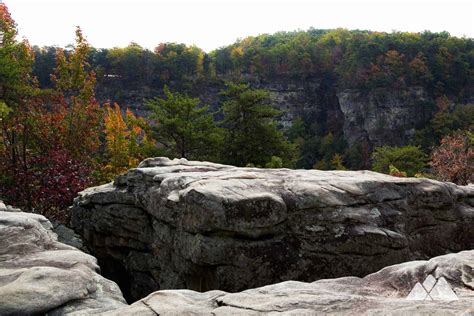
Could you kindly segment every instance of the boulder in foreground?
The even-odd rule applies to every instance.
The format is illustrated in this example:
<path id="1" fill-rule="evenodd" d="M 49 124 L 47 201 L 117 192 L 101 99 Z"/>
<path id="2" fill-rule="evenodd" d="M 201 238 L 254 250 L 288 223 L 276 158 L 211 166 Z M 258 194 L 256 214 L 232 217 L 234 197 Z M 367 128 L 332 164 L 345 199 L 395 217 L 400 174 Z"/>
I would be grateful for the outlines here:
<path id="1" fill-rule="evenodd" d="M 51 223 L 44 217 L 37 214 L 25 213 L 4 205 L 0 200 L 0 315 L 25 315 L 38 314 L 59 315 L 76 312 L 83 314 L 91 314 L 116 309 L 125 305 L 125 301 L 118 286 L 113 282 L 104 278 L 98 274 L 99 268 L 95 258 L 82 252 L 75 248 L 58 242 L 57 237 L 53 232 Z"/>

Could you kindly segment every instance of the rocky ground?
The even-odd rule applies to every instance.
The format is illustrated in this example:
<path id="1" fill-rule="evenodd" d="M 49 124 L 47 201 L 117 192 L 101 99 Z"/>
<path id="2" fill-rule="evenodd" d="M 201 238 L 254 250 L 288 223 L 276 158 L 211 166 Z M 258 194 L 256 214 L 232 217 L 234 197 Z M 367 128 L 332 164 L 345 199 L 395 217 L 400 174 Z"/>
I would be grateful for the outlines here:
<path id="1" fill-rule="evenodd" d="M 0 315 L 46 314 L 51 315 L 77 314 L 140 315 L 249 315 L 268 314 L 303 315 L 326 314 L 375 315 L 474 315 L 474 186 L 461 186 L 424 179 L 398 178 L 367 171 L 332 171 L 240 168 L 203 162 L 156 158 L 142 162 L 139 167 L 117 178 L 114 183 L 89 189 L 81 193 L 72 207 L 72 225 L 83 239 L 66 227 L 54 226 L 42 215 L 22 212 L 0 202 Z M 70 245 L 89 250 L 98 259 L 77 249 Z M 139 300 L 130 306 L 126 304 L 124 297 L 131 301 Z M 120 287 L 103 276 L 108 276 L 119 283 Z"/>
<path id="2" fill-rule="evenodd" d="M 106 276 L 118 283 L 129 301 L 137 300 L 158 289 L 189 289 L 202 292 L 216 289 L 233 292 L 289 280 L 308 281 L 352 275 L 361 277 L 393 264 L 415 260 L 425 260 L 436 256 L 474 248 L 474 186 L 462 186 L 425 179 L 398 178 L 367 171 L 332 171 L 240 168 L 203 162 L 156 158 L 142 162 L 140 166 L 117 178 L 114 183 L 88 189 L 79 195 L 72 209 L 72 226 L 84 239 L 84 243 L 97 258 Z M 304 287 L 320 286 L 289 282 Z"/>
<path id="3" fill-rule="evenodd" d="M 156 292 L 130 306 L 106 313 L 106 315 L 165 315 L 169 314 L 184 315 L 198 314 L 207 315 L 325 315 L 329 314 L 348 315 L 474 315 L 474 251 L 465 251 L 459 253 L 440 256 L 427 261 L 414 261 L 388 267 L 362 278 L 352 277 L 345 277 L 337 279 L 321 280 L 311 283 L 289 281 L 236 293 L 228 293 L 220 291 L 213 291 L 202 293 L 186 290 L 170 290 Z M 427 286 L 425 281 L 428 276 L 436 281 L 447 280 L 444 288 L 435 286 L 426 300 L 418 299 L 407 299 L 408 294 L 418 282 Z M 443 294 L 434 295 L 436 291 Z"/>
<path id="4" fill-rule="evenodd" d="M 363 278 L 352 277 L 324 280 L 309 283 L 289 281 L 235 293 L 212 291 L 201 293 L 189 290 L 167 290 L 155 292 L 127 307 L 116 284 L 101 277 L 94 258 L 72 247 L 58 242 L 49 221 L 39 215 L 21 212 L 6 207 L 0 203 L 0 315 L 28 315 L 37 314 L 60 315 L 226 315 L 303 315 L 329 314 L 342 315 L 474 315 L 474 250 L 444 255 L 425 261 L 416 261 L 390 266 Z"/>

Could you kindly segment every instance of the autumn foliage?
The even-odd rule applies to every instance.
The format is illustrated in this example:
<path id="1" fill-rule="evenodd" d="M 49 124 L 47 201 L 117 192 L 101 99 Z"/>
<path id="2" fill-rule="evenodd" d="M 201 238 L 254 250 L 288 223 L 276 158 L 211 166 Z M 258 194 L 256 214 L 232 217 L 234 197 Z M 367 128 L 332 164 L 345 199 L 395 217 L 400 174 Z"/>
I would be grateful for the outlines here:
<path id="1" fill-rule="evenodd" d="M 70 205 L 77 193 L 93 183 L 91 176 L 91 167 L 81 161 L 73 159 L 66 150 L 58 149 L 52 149 L 45 154 L 31 157 L 28 161 L 27 168 L 19 168 L 11 171 L 14 176 L 14 184 L 7 187 L 2 193 L 7 197 L 14 198 L 12 202 L 23 207 L 27 210 L 32 210 L 42 214 L 51 219 L 61 221 L 67 223 L 69 219 L 69 214 L 63 211 Z"/>
<path id="2" fill-rule="evenodd" d="M 152 153 L 155 147 L 155 143 L 149 136 L 147 132 L 148 125 L 144 120 L 135 116 L 132 112 L 127 109 L 124 118 L 120 107 L 116 102 L 112 108 L 109 104 L 105 104 L 106 113 L 104 119 L 105 147 L 107 161 L 101 169 L 97 172 L 99 180 L 106 181 L 110 181 L 117 175 L 126 172 L 128 169 L 136 167 L 141 160 L 147 157 L 147 153 Z"/>
<path id="3" fill-rule="evenodd" d="M 472 138 L 472 134 L 463 134 L 459 133 L 451 136 L 445 136 L 441 141 L 441 145 L 434 150 L 431 157 L 431 165 L 438 178 L 444 181 L 449 181 L 463 185 L 474 182 L 474 142 Z"/>
<path id="4" fill-rule="evenodd" d="M 16 38 L 16 26 L 4 4 L 0 4 L 0 30 L 3 36 L 0 48 L 0 178 L 0 198 L 25 209 L 46 215 L 50 218 L 64 222 L 68 221 L 68 213 L 64 211 L 72 202 L 77 193 L 89 186 L 100 182 L 100 170 L 109 164 L 126 168 L 132 166 L 142 157 L 134 153 L 139 145 L 134 139 L 146 140 L 139 125 L 143 123 L 130 113 L 127 114 L 127 124 L 124 129 L 127 150 L 120 154 L 134 158 L 125 164 L 117 161 L 123 146 L 112 149 L 110 128 L 106 129 L 107 139 L 106 144 L 109 162 L 101 158 L 104 145 L 100 140 L 104 124 L 103 111 L 95 97 L 95 87 L 96 77 L 87 60 L 90 53 L 90 48 L 79 27 L 76 31 L 76 42 L 73 51 L 57 50 L 56 67 L 51 77 L 55 87 L 50 90 L 40 90 L 32 74 L 33 56 L 31 49 L 26 41 L 18 42 Z M 120 170 L 116 168 L 109 172 L 114 175 Z"/>
<path id="5" fill-rule="evenodd" d="M 53 219 L 67 221 L 67 213 L 61 212 L 71 203 L 77 192 L 92 184 L 91 171 L 94 164 L 93 156 L 99 145 L 100 109 L 94 97 L 92 73 L 79 78 L 76 73 L 83 71 L 85 65 L 79 65 L 80 56 L 88 51 L 75 50 L 68 58 L 58 52 L 58 64 L 56 80 L 57 85 L 55 91 L 40 91 L 27 73 L 17 79 L 18 94 L 5 96 L 0 99 L 9 109 L 8 113 L 2 117 L 2 145 L 0 150 L 3 159 L 0 166 L 2 173 L 0 194 L 11 203 L 32 211 L 44 214 Z M 22 64 L 26 64 L 31 56 L 18 53 L 26 46 L 13 43 L 9 47 L 3 46 L 0 50 L 13 60 L 18 60 L 15 56 L 25 56 L 23 63 L 11 62 L 13 73 L 22 73 Z M 77 47 L 87 46 L 78 28 L 77 33 Z"/>
<path id="6" fill-rule="evenodd" d="M 88 159 L 98 148 L 100 144 L 99 138 L 102 116 L 102 112 L 98 103 L 95 98 L 95 94 L 94 89 L 96 80 L 94 71 L 90 70 L 90 66 L 87 61 L 87 57 L 90 52 L 90 47 L 83 36 L 80 28 L 76 29 L 76 43 L 75 50 L 67 57 L 62 49 L 58 49 L 57 54 L 57 66 L 53 75 L 51 76 L 55 86 L 56 99 L 60 102 L 55 109 L 63 114 L 61 133 L 63 133 L 63 143 L 59 145 L 67 150 L 75 159 Z"/>

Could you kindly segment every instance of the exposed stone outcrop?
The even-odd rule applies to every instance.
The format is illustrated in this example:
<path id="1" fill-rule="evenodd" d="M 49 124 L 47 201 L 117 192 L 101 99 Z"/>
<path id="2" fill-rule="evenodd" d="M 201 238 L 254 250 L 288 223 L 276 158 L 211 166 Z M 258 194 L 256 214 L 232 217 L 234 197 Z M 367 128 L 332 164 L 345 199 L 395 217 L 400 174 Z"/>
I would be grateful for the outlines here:
<path id="1" fill-rule="evenodd" d="M 253 76 L 246 76 L 242 78 L 254 88 L 261 88 L 270 91 L 271 104 L 283 112 L 278 121 L 284 130 L 291 127 L 296 117 L 304 119 L 308 127 L 312 125 L 318 127 L 319 133 L 326 134 L 330 132 L 338 136 L 342 135 L 350 147 L 362 143 L 370 148 L 383 145 L 400 146 L 409 144 L 414 138 L 416 129 L 421 129 L 427 126 L 437 110 L 435 99 L 426 89 L 420 86 L 410 86 L 402 89 L 378 88 L 366 90 L 348 89 L 342 90 L 337 87 L 337 83 L 329 78 L 323 79 L 311 76 L 303 78 L 275 77 L 270 80 L 266 80 Z M 206 81 L 194 83 L 192 94 L 197 96 L 214 111 L 218 111 L 222 101 L 219 95 L 220 90 L 225 89 L 224 80 L 217 80 L 210 82 Z M 147 94 L 134 92 L 122 100 L 118 100 L 120 104 L 129 104 L 136 114 L 147 117 L 150 113 L 143 104 L 143 99 L 150 98 L 161 94 L 162 90 L 147 90 Z M 472 100 L 467 97 L 452 103 L 453 108 L 457 104 L 472 104 Z M 109 95 L 110 91 L 101 97 L 105 101 L 115 97 Z M 472 94 L 467 92 L 467 96 Z"/>
<path id="2" fill-rule="evenodd" d="M 474 248 L 474 186 L 458 186 L 426 179 L 398 178 L 367 171 L 332 171 L 240 168 L 210 163 L 156 158 L 143 161 L 139 167 L 117 178 L 115 182 L 83 191 L 75 201 L 72 210 L 72 224 L 103 268 L 105 276 L 117 281 L 129 299 L 138 299 L 158 289 L 171 289 L 184 288 L 200 291 L 218 289 L 233 292 L 287 280 L 313 281 L 319 279 L 351 275 L 364 276 L 389 265 Z"/>
<path id="3" fill-rule="evenodd" d="M 17 209 L 6 206 L 0 201 L 0 315 L 34 315 L 39 314 L 58 315 L 69 313 L 91 314 L 110 310 L 125 306 L 125 301 L 117 285 L 98 274 L 99 268 L 95 258 L 67 245 L 58 242 L 56 234 L 52 230 L 52 224 L 42 215 L 21 212 Z"/>
<path id="4" fill-rule="evenodd" d="M 128 307 L 108 312 L 105 315 L 223 315 L 423 315 L 472 315 L 474 300 L 474 251 L 466 251 L 458 253 L 440 256 L 427 261 L 414 261 L 388 267 L 363 278 L 345 277 L 337 279 L 321 280 L 311 283 L 289 281 L 232 294 L 220 291 L 213 291 L 202 293 L 186 290 L 168 290 L 156 292 Z M 420 284 L 427 279 L 443 284 L 443 288 L 434 286 L 437 294 L 425 300 L 408 300 L 407 296 L 416 284 Z M 431 286 L 425 282 L 425 287 Z"/>
<path id="5" fill-rule="evenodd" d="M 0 315 L 34 315 L 38 314 L 57 315 L 215 315 L 300 315 L 329 314 L 342 315 L 472 315 L 474 303 L 474 250 L 444 255 L 425 261 L 413 261 L 387 267 L 363 278 L 351 277 L 322 280 L 311 283 L 288 281 L 235 293 L 229 293 L 217 290 L 201 293 L 189 290 L 166 290 L 155 292 L 127 307 L 116 284 L 96 274 L 97 267 L 94 258 L 74 248 L 57 242 L 49 221 L 40 215 L 23 212 L 0 203 Z"/>
<path id="6" fill-rule="evenodd" d="M 342 91 L 337 94 L 341 111 L 343 112 L 344 124 L 343 130 L 345 139 L 351 146 L 361 142 L 365 142 L 372 147 L 385 145 L 398 146 L 405 145 L 415 137 L 415 129 L 420 129 L 426 125 L 434 114 L 435 108 L 431 106 L 435 102 L 429 98 L 423 88 L 419 87 L 413 87 L 402 91 L 391 91 L 385 88 L 377 89 L 365 94 L 358 91 L 352 90 Z"/>
<path id="7" fill-rule="evenodd" d="M 0 201 L 0 211 L 7 212 L 20 212 L 21 210 L 10 205 L 6 205 L 1 199 Z"/>

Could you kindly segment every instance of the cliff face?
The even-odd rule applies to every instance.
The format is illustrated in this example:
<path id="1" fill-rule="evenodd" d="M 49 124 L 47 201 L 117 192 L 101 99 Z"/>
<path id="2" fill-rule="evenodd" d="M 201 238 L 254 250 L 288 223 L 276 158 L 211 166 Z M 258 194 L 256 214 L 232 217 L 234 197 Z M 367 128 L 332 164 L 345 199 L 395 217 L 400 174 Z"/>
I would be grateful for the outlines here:
<path id="1" fill-rule="evenodd" d="M 323 135 L 330 133 L 343 136 L 350 146 L 363 142 L 370 148 L 385 145 L 399 146 L 406 145 L 414 136 L 415 130 L 426 126 L 436 111 L 434 99 L 421 87 L 415 86 L 399 90 L 380 88 L 367 92 L 356 90 L 339 90 L 331 80 L 324 81 L 314 78 L 301 79 L 275 78 L 271 81 L 263 81 L 253 77 L 248 77 L 244 79 L 254 88 L 261 88 L 269 90 L 273 105 L 284 112 L 279 119 L 282 129 L 289 129 L 292 125 L 293 120 L 298 117 L 302 119 L 309 125 L 316 126 L 318 131 Z M 225 88 L 224 81 L 217 79 L 213 81 L 196 81 L 189 93 L 197 96 L 214 111 L 218 111 L 220 102 L 219 91 Z M 148 116 L 149 112 L 142 103 L 143 98 L 150 98 L 159 94 L 159 89 L 149 93 L 133 91 L 121 103 L 131 107 L 135 112 L 142 116 Z"/>
<path id="2" fill-rule="evenodd" d="M 281 124 L 284 129 L 290 128 L 294 119 L 298 117 L 310 124 L 320 125 L 318 129 L 327 133 L 330 132 L 337 135 L 341 134 L 344 121 L 344 116 L 341 110 L 335 88 L 328 83 L 310 79 L 306 81 L 288 81 L 282 80 L 269 83 L 268 82 L 251 83 L 256 87 L 266 89 L 270 91 L 270 97 L 274 106 L 284 112 L 280 119 Z"/>
<path id="3" fill-rule="evenodd" d="M 394 146 L 406 145 L 415 136 L 415 130 L 424 127 L 432 117 L 435 111 L 433 106 L 434 102 L 422 87 L 414 87 L 404 90 L 376 89 L 366 93 L 355 90 L 339 91 L 328 83 L 315 82 L 310 80 L 306 82 L 297 81 L 290 83 L 267 83 L 255 85 L 270 91 L 273 105 L 284 112 L 280 120 L 283 128 L 290 128 L 295 117 L 303 118 L 307 123 L 319 125 L 319 130 L 323 133 L 331 133 L 343 136 L 349 146 L 365 143 L 370 147 L 387 145 Z"/>
<path id="4" fill-rule="evenodd" d="M 157 289 L 187 288 L 200 291 L 219 289 L 233 292 L 286 280 L 313 281 L 317 279 L 350 275 L 363 276 L 391 264 L 417 259 L 425 259 L 441 254 L 474 248 L 474 186 L 463 187 L 426 179 L 398 178 L 367 171 L 331 171 L 241 168 L 204 162 L 157 158 L 143 161 L 139 167 L 117 178 L 114 183 L 84 190 L 75 201 L 72 210 L 72 224 L 101 265 L 106 276 L 117 281 L 128 298 L 138 299 Z"/>
<path id="5" fill-rule="evenodd" d="M 339 106 L 343 114 L 343 125 L 344 137 L 350 145 L 365 141 L 373 147 L 386 145 L 395 146 L 401 146 L 406 144 L 415 136 L 415 130 L 424 127 L 429 121 L 434 113 L 433 100 L 430 100 L 425 91 L 420 87 L 413 87 L 403 91 L 391 91 L 387 89 L 377 89 L 366 94 L 356 91 L 344 91 L 337 94 Z"/>
<path id="6" fill-rule="evenodd" d="M 202 293 L 187 290 L 161 291 L 156 292 L 130 306 L 107 312 L 106 315 L 166 315 L 191 314 L 223 316 L 230 315 L 379 315 L 474 315 L 473 303 L 474 251 L 464 251 L 459 253 L 440 256 L 427 261 L 409 262 L 388 267 L 363 278 L 351 277 L 317 281 L 310 283 L 289 281 L 236 293 L 228 293 L 221 291 L 213 291 Z"/>

